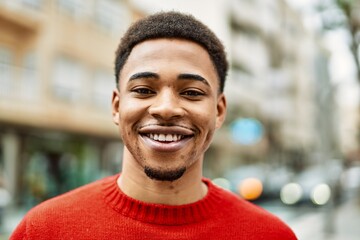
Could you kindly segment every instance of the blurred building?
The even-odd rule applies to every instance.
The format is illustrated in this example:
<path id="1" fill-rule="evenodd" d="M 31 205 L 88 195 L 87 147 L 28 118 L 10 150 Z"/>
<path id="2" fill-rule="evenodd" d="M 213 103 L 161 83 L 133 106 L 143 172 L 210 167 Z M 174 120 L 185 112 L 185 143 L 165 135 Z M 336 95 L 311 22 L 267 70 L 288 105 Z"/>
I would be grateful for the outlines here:
<path id="1" fill-rule="evenodd" d="M 113 71 L 114 51 L 122 34 L 133 18 L 139 18 L 160 10 L 177 10 L 192 14 L 208 25 L 223 41 L 228 52 L 231 68 L 225 89 L 229 106 L 226 124 L 217 134 L 214 142 L 207 153 L 205 164 L 205 176 L 213 177 L 222 175 L 226 169 L 246 163 L 269 163 L 268 165 L 285 165 L 298 169 L 312 161 L 323 161 L 335 155 L 338 147 L 333 134 L 335 113 L 332 102 L 332 91 L 327 74 L 327 56 L 316 36 L 304 28 L 300 16 L 288 6 L 285 0 L 258 0 L 250 1 L 230 0 L 220 1 L 214 0 L 184 1 L 136 0 L 28 0 L 0 1 L 0 140 L 0 178 L 6 179 L 5 185 L 18 202 L 26 196 L 32 196 L 32 204 L 119 169 L 121 157 L 121 145 L 118 141 L 118 133 L 111 121 L 110 103 L 112 90 L 115 86 Z M 249 145 L 236 143 L 232 137 L 232 125 L 237 119 L 254 119 L 264 128 L 258 141 Z"/>
<path id="2" fill-rule="evenodd" d="M 112 122 L 111 111 L 111 93 L 115 86 L 115 80 L 113 72 L 113 64 L 116 47 L 123 32 L 128 26 L 133 16 L 125 1 L 101 0 L 80 1 L 76 0 L 13 0 L 0 2 L 0 174 L 0 179 L 13 197 L 13 203 L 31 205 L 97 178 L 106 173 L 119 171 L 121 146 L 119 142 L 117 129 Z"/>
<path id="3" fill-rule="evenodd" d="M 285 0 L 249 1 L 230 0 L 230 17 L 232 37 L 231 53 L 232 51 L 232 70 L 228 84 L 227 92 L 230 106 L 231 105 L 229 122 L 239 117 L 249 117 L 257 119 L 264 125 L 265 131 L 263 139 L 256 145 L 246 148 L 269 164 L 284 164 L 299 169 L 314 161 L 323 162 L 338 154 L 338 147 L 335 134 L 336 130 L 334 119 L 336 112 L 333 101 L 333 92 L 329 79 L 327 68 L 327 52 L 316 35 L 304 27 L 300 15 L 289 7 Z M 259 147 L 264 150 L 259 152 Z"/>

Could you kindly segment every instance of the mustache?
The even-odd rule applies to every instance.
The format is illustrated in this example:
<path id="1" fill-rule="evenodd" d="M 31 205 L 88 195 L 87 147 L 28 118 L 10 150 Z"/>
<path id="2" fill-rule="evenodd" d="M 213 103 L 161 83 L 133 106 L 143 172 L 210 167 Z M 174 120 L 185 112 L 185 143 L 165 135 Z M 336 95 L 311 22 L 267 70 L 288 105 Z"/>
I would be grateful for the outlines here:
<path id="1" fill-rule="evenodd" d="M 164 121 L 156 121 L 158 122 L 145 123 L 141 124 L 141 122 L 138 126 L 138 130 L 139 129 L 147 127 L 180 127 L 186 129 L 188 129 L 192 131 L 196 130 L 196 128 L 191 126 L 189 125 L 191 124 L 185 124 L 187 123 L 172 121 L 174 122 Z"/>

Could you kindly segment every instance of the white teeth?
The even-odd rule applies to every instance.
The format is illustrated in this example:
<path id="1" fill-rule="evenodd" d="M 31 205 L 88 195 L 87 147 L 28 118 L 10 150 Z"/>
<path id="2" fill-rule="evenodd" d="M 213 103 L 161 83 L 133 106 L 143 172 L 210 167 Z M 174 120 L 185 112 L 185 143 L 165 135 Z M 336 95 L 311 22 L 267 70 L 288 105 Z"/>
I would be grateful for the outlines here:
<path id="1" fill-rule="evenodd" d="M 160 134 L 159 137 L 159 139 L 157 140 L 161 141 L 165 141 L 166 139 L 164 134 Z"/>
<path id="2" fill-rule="evenodd" d="M 154 140 L 165 142 L 171 142 L 180 140 L 184 137 L 182 135 L 172 134 L 152 134 L 152 133 L 147 135 L 148 137 Z"/>
<path id="3" fill-rule="evenodd" d="M 168 134 L 166 135 L 166 139 L 164 140 L 169 141 L 173 141 L 173 139 L 172 135 Z"/>

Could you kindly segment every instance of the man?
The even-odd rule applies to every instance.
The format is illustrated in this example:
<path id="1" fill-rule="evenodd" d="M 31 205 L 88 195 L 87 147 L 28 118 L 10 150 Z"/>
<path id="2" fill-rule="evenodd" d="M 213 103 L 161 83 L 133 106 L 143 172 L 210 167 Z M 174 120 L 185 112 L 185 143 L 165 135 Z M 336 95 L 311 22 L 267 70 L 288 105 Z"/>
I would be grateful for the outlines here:
<path id="1" fill-rule="evenodd" d="M 277 218 L 265 211 L 212 184 L 209 180 L 202 177 L 202 165 L 205 152 L 209 146 L 215 130 L 222 125 L 226 112 L 226 101 L 223 93 L 225 78 L 228 67 L 223 46 L 216 36 L 204 25 L 190 16 L 174 12 L 169 12 L 152 15 L 133 24 L 125 34 L 116 52 L 115 71 L 117 88 L 113 93 L 112 101 L 113 121 L 117 125 L 124 144 L 123 163 L 122 173 L 90 184 L 43 203 L 33 209 L 28 213 L 12 235 L 11 239 L 216 239 L 297 239 L 292 231 Z"/>

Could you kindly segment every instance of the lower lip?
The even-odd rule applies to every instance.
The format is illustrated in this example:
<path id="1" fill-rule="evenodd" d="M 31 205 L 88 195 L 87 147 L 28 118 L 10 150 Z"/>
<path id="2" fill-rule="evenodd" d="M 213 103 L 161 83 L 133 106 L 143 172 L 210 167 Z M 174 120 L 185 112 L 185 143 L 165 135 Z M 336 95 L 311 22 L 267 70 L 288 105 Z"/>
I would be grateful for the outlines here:
<path id="1" fill-rule="evenodd" d="M 190 141 L 191 139 L 191 137 L 186 138 L 179 141 L 173 142 L 160 142 L 152 139 L 148 137 L 143 135 L 141 137 L 146 145 L 150 148 L 155 151 L 170 152 L 174 152 L 179 150 L 185 147 L 186 143 Z"/>

